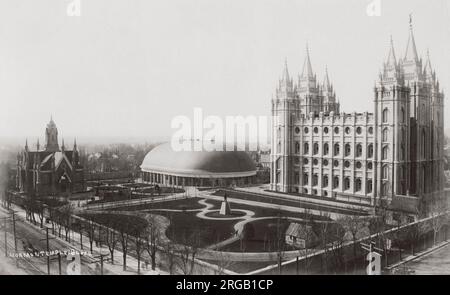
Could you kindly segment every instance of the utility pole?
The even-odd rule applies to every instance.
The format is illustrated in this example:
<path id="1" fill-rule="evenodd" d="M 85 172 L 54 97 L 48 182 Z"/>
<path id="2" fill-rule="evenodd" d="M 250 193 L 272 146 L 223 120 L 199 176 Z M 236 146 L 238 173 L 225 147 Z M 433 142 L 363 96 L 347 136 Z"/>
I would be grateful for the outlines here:
<path id="1" fill-rule="evenodd" d="M 46 240 L 47 256 L 47 274 L 50 275 L 50 263 L 49 246 L 49 229 L 50 228 L 46 227 Z"/>
<path id="2" fill-rule="evenodd" d="M 62 273 L 61 266 L 61 255 L 58 251 L 58 261 L 59 275 L 63 274 Z"/>
<path id="3" fill-rule="evenodd" d="M 15 251 L 17 252 L 18 249 L 17 248 L 16 230 L 15 223 L 15 211 L 12 211 L 13 228 L 14 243 Z"/>
<path id="4" fill-rule="evenodd" d="M 7 226 L 6 217 L 4 220 L 4 235 L 5 251 L 5 257 L 8 257 L 8 252 L 7 237 Z"/>

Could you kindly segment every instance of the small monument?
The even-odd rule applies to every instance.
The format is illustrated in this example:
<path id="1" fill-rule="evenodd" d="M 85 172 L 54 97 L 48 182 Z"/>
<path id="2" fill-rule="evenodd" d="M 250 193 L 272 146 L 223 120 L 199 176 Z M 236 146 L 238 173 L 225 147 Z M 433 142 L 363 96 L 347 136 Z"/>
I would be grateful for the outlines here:
<path id="1" fill-rule="evenodd" d="M 222 215 L 231 215 L 231 209 L 229 204 L 227 200 L 227 196 L 225 192 L 224 197 L 224 199 L 221 205 L 220 211 L 219 214 Z"/>

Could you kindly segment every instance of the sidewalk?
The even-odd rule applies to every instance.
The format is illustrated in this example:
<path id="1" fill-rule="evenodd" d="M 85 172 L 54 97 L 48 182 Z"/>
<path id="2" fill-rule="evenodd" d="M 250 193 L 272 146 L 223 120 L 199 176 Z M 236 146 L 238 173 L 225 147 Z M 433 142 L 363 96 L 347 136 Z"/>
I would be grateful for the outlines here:
<path id="1" fill-rule="evenodd" d="M 122 258 L 123 253 L 119 250 L 114 250 L 114 265 L 109 262 L 106 257 L 103 265 L 105 274 L 122 275 L 137 275 L 137 259 L 127 254 L 127 270 L 123 271 Z M 80 251 L 90 251 L 90 246 L 88 237 L 83 235 L 83 249 L 81 249 L 80 238 L 80 234 L 71 230 L 70 237 L 71 244 L 63 238 L 59 238 L 58 235 L 52 235 L 52 238 L 56 239 L 68 247 Z M 35 225 L 32 223 L 26 221 L 26 214 L 23 209 L 15 205 L 11 205 L 11 209 L 15 211 L 17 216 L 25 222 L 29 226 L 42 230 L 39 225 L 40 224 Z M 96 246 L 94 241 L 92 256 L 95 257 L 101 254 L 109 254 L 108 246 L 100 247 Z M 150 269 L 143 269 L 144 264 L 141 260 L 141 274 L 148 275 L 154 275 L 167 274 L 163 271 L 158 269 L 154 271 Z M 95 269 L 96 264 L 93 260 L 89 265 L 90 268 Z M 100 264 L 99 258 L 94 258 L 87 256 L 91 260 L 95 259 Z M 3 208 L 0 208 L 2 210 L 7 211 Z"/>
<path id="2" fill-rule="evenodd" d="M 404 264 L 424 257 L 435 252 L 437 250 L 449 244 L 450 244 L 450 241 L 443 241 L 445 242 L 441 242 L 430 248 L 415 254 L 416 255 L 410 255 L 405 258 L 405 259 L 387 267 L 385 268 L 388 270 L 392 270 Z"/>

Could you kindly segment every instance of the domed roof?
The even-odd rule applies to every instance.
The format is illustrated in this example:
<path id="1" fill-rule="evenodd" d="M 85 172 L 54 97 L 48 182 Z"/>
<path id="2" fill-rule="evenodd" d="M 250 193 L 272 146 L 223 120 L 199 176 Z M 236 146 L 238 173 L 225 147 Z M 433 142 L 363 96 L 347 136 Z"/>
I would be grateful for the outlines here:
<path id="1" fill-rule="evenodd" d="M 151 150 L 145 157 L 141 166 L 142 171 L 170 174 L 175 176 L 192 177 L 205 177 L 209 178 L 228 177 L 240 177 L 256 175 L 256 167 L 254 162 L 246 152 L 242 151 L 174 151 L 169 143 L 164 143 Z"/>

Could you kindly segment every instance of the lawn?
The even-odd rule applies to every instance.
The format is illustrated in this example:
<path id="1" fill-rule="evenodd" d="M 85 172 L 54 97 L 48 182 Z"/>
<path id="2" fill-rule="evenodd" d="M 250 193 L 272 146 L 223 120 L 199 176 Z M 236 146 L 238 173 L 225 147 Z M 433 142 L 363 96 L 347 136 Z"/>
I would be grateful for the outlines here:
<path id="1" fill-rule="evenodd" d="M 279 250 L 284 251 L 293 250 L 297 249 L 285 243 L 285 233 L 291 221 L 283 218 L 273 218 L 275 219 L 261 220 L 257 220 L 246 224 L 244 228 L 244 238 L 241 240 L 228 245 L 221 249 L 222 251 L 239 252 L 276 252 Z"/>
<path id="2" fill-rule="evenodd" d="M 198 247 L 206 247 L 231 237 L 234 233 L 234 224 L 238 221 L 232 220 L 233 221 L 225 220 L 207 220 L 196 217 L 196 212 L 178 212 L 156 211 L 152 213 L 161 215 L 167 217 L 171 222 L 165 234 L 174 242 L 180 244 L 195 245 Z"/>
<path id="3" fill-rule="evenodd" d="M 362 212 L 360 213 L 356 213 L 353 211 L 344 209 L 336 208 L 325 207 L 321 205 L 309 202 L 292 200 L 288 199 L 284 199 L 280 197 L 275 197 L 263 195 L 255 193 L 249 193 L 245 192 L 228 190 L 223 190 L 221 189 L 216 191 L 211 195 L 220 196 L 224 196 L 226 192 L 227 197 L 245 200 L 261 202 L 270 204 L 297 207 L 308 209 L 322 210 L 326 212 L 330 212 L 346 214 L 355 215 L 361 215 L 366 214 Z"/>
<path id="4" fill-rule="evenodd" d="M 292 217 L 306 219 L 310 219 L 311 215 L 315 220 L 331 220 L 330 218 L 322 216 L 316 215 L 312 215 L 298 212 L 291 212 L 283 210 L 271 208 L 268 208 L 260 206 L 253 206 L 244 204 L 234 203 L 229 201 L 230 206 L 232 210 L 236 209 L 249 210 L 255 213 L 254 217 L 265 217 L 276 216 L 280 215 L 282 217 Z M 213 205 L 215 209 L 220 209 L 221 201 L 211 200 L 207 200 L 206 202 Z"/>
<path id="5" fill-rule="evenodd" d="M 161 202 L 157 202 L 139 205 L 114 208 L 107 210 L 114 211 L 139 211 L 153 209 L 170 209 L 181 210 L 200 209 L 206 207 L 197 202 L 202 199 L 198 198 L 185 198 L 183 199 L 172 200 Z"/>

